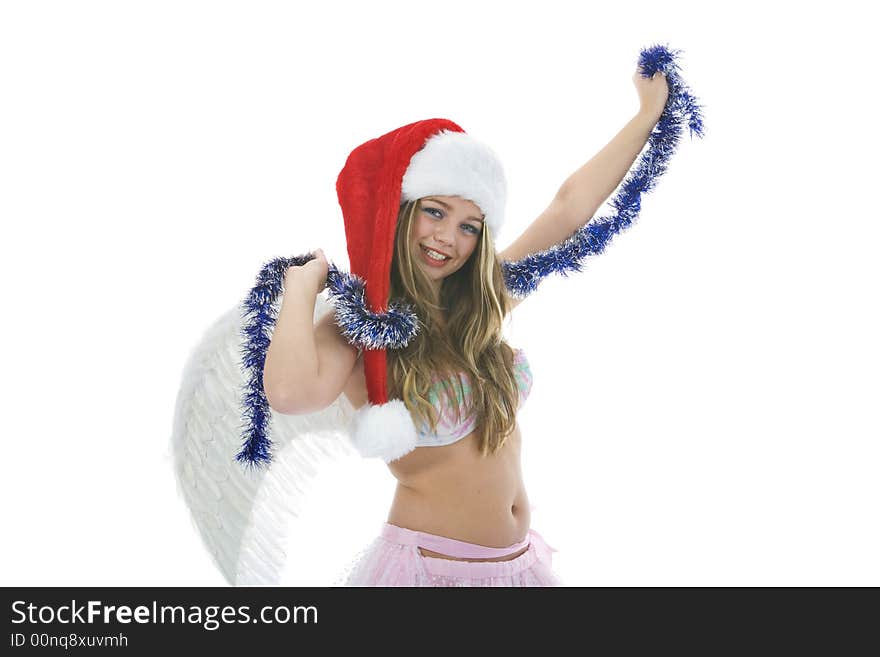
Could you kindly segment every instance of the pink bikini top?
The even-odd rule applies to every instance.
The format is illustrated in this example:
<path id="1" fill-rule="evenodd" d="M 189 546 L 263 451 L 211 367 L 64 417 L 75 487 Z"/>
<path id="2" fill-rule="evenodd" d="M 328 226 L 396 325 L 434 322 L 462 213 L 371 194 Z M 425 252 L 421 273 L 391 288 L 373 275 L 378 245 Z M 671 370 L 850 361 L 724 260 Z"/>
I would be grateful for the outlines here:
<path id="1" fill-rule="evenodd" d="M 455 410 L 448 405 L 445 390 L 441 381 L 436 381 L 429 391 L 428 399 L 437 409 L 438 414 L 437 433 L 431 433 L 429 423 L 420 428 L 417 440 L 417 447 L 449 445 L 463 438 L 475 429 L 477 422 L 476 414 L 465 415 L 465 410 L 471 399 L 471 387 L 469 378 L 466 374 L 460 373 L 461 389 L 452 381 L 451 388 L 463 415 L 461 423 L 457 423 Z M 514 371 L 519 389 L 519 401 L 520 407 L 530 393 L 533 379 L 530 367 L 523 350 L 517 348 L 514 355 Z"/>

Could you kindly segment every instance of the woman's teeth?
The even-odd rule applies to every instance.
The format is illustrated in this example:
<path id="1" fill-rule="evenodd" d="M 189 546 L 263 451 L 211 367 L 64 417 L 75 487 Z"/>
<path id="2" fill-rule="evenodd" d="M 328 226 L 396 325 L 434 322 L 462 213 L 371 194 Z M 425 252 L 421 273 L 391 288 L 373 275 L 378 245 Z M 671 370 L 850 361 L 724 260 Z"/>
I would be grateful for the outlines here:
<path id="1" fill-rule="evenodd" d="M 435 260 L 440 261 L 448 260 L 449 258 L 427 248 L 423 247 L 423 248 L 428 256 Z"/>

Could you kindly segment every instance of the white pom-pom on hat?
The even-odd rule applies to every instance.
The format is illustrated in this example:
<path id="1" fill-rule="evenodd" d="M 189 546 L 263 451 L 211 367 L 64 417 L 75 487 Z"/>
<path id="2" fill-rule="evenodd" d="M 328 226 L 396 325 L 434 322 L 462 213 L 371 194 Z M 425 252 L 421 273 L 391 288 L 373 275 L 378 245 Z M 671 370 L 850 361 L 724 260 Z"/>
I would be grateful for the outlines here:
<path id="1" fill-rule="evenodd" d="M 365 458 L 378 457 L 388 463 L 414 450 L 417 444 L 417 432 L 409 411 L 401 399 L 393 399 L 384 404 L 378 405 L 366 404 L 357 411 L 352 422 L 351 441 L 357 451 Z"/>

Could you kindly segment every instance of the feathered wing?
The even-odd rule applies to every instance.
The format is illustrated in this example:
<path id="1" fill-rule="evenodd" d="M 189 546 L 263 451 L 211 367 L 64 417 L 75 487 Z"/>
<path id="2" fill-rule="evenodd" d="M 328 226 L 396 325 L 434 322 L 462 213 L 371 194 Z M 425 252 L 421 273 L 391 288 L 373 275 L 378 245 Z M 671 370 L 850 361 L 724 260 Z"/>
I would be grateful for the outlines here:
<path id="1" fill-rule="evenodd" d="M 312 480 L 324 462 L 356 455 L 347 430 L 355 412 L 343 394 L 325 410 L 304 415 L 283 415 L 272 411 L 269 431 L 274 444 L 273 460 L 264 467 L 247 467 L 234 458 L 241 446 L 242 425 L 241 404 L 246 378 L 241 364 L 242 320 L 241 308 L 235 307 L 216 320 L 193 351 L 185 367 L 175 409 L 172 440 L 172 452 L 178 491 L 182 496 L 204 544 L 227 581 L 233 585 L 278 584 L 286 561 L 287 530 L 291 520 L 302 511 Z M 334 307 L 321 296 L 316 297 L 315 322 Z"/>

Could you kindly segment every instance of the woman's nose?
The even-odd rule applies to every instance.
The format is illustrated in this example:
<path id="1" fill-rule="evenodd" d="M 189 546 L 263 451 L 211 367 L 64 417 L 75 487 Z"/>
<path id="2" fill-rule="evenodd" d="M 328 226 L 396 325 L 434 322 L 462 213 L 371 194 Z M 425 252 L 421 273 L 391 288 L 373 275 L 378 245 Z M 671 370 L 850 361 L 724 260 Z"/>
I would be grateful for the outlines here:
<path id="1" fill-rule="evenodd" d="M 445 227 L 438 226 L 435 230 L 434 238 L 439 242 L 446 244 L 451 244 L 452 241 L 451 236 L 451 230 Z"/>

